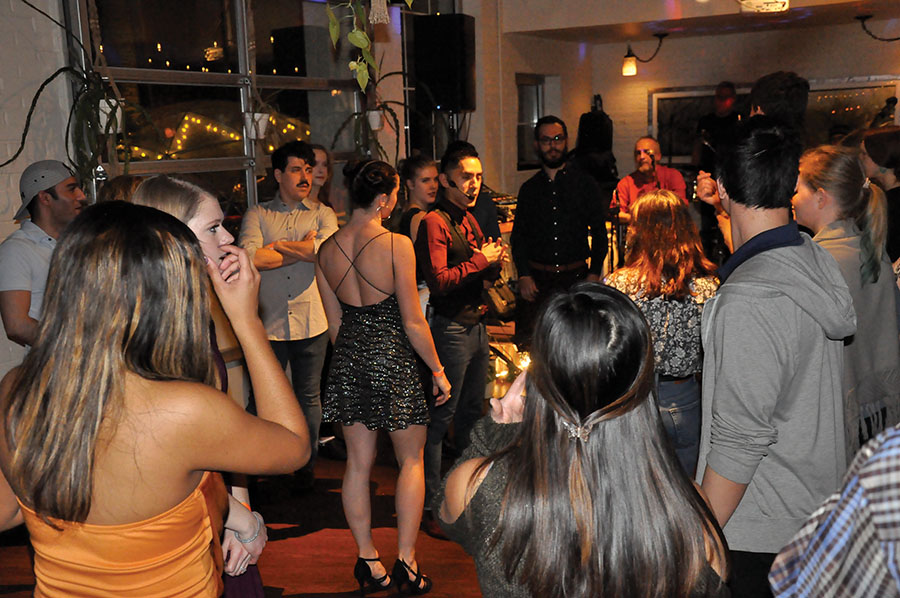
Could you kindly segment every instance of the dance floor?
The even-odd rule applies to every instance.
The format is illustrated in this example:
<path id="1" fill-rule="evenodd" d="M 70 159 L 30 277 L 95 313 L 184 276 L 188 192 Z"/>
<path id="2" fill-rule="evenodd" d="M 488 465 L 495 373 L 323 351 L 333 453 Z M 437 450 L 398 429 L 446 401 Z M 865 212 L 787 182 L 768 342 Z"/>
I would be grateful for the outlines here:
<path id="1" fill-rule="evenodd" d="M 269 542 L 259 564 L 267 598 L 303 597 L 308 598 L 340 597 L 358 595 L 358 587 L 351 574 L 356 557 L 355 546 L 345 521 L 341 505 L 340 488 L 344 462 L 320 459 L 317 468 L 317 478 L 314 490 L 297 491 L 290 477 L 261 478 L 253 491 L 254 508 L 261 512 L 267 522 Z M 473 562 L 457 544 L 432 538 L 421 532 L 417 544 L 418 561 L 423 571 L 433 579 L 434 588 L 429 595 L 438 598 L 480 596 Z M 373 476 L 373 534 L 384 563 L 389 569 L 396 558 L 396 533 L 394 503 L 396 469 L 383 451 Z M 0 597 L 24 598 L 31 596 L 34 581 L 28 547 L 27 533 L 21 528 L 0 534 Z M 396 588 L 376 593 L 375 597 L 396 595 Z"/>

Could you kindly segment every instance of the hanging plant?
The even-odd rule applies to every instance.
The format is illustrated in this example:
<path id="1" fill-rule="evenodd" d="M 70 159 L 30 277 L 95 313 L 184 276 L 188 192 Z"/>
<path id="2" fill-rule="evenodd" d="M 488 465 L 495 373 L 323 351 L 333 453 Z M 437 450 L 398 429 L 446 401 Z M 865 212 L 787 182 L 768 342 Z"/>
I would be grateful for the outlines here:
<path id="1" fill-rule="evenodd" d="M 368 23 L 389 23 L 390 19 L 387 10 L 386 0 L 371 0 L 371 10 L 367 20 L 366 11 L 362 0 L 348 0 L 334 5 L 339 12 L 346 11 L 347 13 L 339 18 L 330 4 L 326 3 L 325 8 L 329 23 L 329 32 L 332 43 L 335 49 L 340 38 L 341 26 L 341 20 L 352 20 L 352 28 L 346 37 L 347 41 L 355 47 L 359 49 L 360 55 L 356 60 L 349 62 L 348 67 L 355 76 L 361 90 L 365 93 L 370 80 L 370 69 L 378 76 L 379 68 L 372 53 L 372 42 L 367 32 Z M 407 6 L 411 9 L 413 0 L 405 0 Z"/>

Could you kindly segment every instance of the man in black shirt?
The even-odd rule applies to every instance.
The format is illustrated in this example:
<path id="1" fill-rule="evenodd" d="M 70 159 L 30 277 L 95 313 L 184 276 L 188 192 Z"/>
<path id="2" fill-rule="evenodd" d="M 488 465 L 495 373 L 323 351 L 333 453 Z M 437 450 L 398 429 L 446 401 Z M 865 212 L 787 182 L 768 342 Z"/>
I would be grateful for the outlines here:
<path id="1" fill-rule="evenodd" d="M 567 150 L 567 131 L 565 123 L 556 116 L 545 116 L 536 123 L 534 146 L 543 168 L 521 186 L 519 193 L 514 224 L 511 236 L 512 256 L 519 274 L 519 289 L 521 296 L 516 322 L 517 343 L 528 346 L 534 318 L 542 301 L 555 291 L 567 288 L 577 281 L 586 278 L 600 280 L 607 248 L 605 220 L 606 208 L 601 200 L 599 188 L 593 178 L 569 166 L 566 162 Z M 593 240 L 589 246 L 588 236 Z"/>

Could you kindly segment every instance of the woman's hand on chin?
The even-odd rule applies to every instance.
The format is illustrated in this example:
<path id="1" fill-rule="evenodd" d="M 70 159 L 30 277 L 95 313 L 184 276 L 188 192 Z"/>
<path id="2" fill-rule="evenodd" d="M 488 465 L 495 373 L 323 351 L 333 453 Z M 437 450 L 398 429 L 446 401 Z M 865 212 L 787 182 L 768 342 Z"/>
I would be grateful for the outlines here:
<path id="1" fill-rule="evenodd" d="M 219 247 L 228 254 L 218 265 L 207 258 L 207 270 L 214 289 L 226 314 L 234 325 L 238 322 L 249 317 L 257 317 L 260 276 L 258 271 L 244 249 L 231 245 Z"/>

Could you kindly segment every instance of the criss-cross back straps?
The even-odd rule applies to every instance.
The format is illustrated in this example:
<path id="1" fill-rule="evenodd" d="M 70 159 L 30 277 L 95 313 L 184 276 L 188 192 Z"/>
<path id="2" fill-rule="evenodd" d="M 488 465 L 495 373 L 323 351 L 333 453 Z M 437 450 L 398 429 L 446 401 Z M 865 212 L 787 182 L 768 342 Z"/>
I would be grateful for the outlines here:
<path id="1" fill-rule="evenodd" d="M 366 248 L 376 239 L 386 234 L 391 234 L 388 230 L 369 239 L 359 250 L 352 259 L 341 246 L 336 237 L 333 237 L 335 243 L 341 252 L 350 262 L 348 267 L 344 274 L 334 289 L 335 294 L 337 292 L 351 270 L 355 270 L 364 281 L 377 291 L 385 295 L 390 295 L 391 293 L 386 292 L 370 281 L 364 275 L 356 266 L 355 262 Z M 393 270 L 393 237 L 391 237 L 391 248 L 392 268 Z"/>

